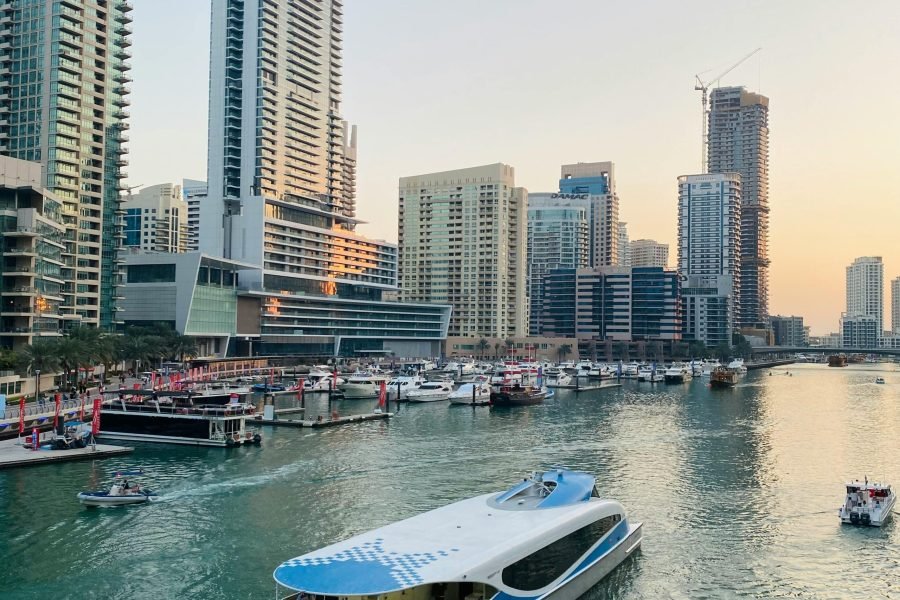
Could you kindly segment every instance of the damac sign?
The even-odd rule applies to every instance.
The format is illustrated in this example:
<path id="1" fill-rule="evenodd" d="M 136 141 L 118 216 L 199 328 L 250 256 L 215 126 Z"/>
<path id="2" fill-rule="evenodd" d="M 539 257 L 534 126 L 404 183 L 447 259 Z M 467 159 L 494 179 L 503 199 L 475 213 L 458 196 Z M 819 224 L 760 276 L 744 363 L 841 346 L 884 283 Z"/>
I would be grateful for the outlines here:
<path id="1" fill-rule="evenodd" d="M 550 194 L 552 199 L 588 199 L 589 194 L 579 194 L 559 193 Z"/>

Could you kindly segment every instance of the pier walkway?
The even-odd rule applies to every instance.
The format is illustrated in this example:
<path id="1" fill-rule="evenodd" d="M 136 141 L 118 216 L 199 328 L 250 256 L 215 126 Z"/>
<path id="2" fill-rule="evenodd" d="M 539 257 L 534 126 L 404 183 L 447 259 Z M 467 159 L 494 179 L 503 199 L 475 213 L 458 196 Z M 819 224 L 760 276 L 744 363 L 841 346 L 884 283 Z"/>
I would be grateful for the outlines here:
<path id="1" fill-rule="evenodd" d="M 33 450 L 20 445 L 20 440 L 16 439 L 0 440 L 0 469 L 7 469 L 19 467 L 79 460 L 89 460 L 124 455 L 132 452 L 134 448 L 98 444 L 94 447 L 89 447 L 66 450 Z M 44 438 L 41 442 L 47 442 Z"/>

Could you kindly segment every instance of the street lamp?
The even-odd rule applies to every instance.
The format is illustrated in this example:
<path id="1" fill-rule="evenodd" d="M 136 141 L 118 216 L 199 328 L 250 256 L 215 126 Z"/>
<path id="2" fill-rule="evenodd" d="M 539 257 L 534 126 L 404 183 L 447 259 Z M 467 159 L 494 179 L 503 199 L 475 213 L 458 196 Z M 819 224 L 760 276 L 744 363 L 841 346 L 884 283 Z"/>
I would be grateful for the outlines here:
<path id="1" fill-rule="evenodd" d="M 38 407 L 42 409 L 39 404 L 40 384 L 40 373 L 41 373 L 40 369 L 34 369 L 35 377 L 35 400 Z"/>
<path id="2" fill-rule="evenodd" d="M 248 345 L 248 354 L 251 359 L 253 355 L 252 352 L 252 341 L 253 341 L 251 337 L 245 337 L 245 341 L 247 341 Z"/>

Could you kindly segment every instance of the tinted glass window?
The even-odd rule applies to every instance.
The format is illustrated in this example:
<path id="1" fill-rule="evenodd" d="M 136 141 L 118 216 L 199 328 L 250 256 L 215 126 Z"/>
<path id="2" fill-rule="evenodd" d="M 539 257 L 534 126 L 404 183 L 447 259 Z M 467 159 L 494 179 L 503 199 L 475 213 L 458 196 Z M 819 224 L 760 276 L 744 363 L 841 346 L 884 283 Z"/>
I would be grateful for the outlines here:
<path id="1" fill-rule="evenodd" d="M 563 574 L 569 568 L 601 538 L 613 528 L 620 520 L 620 515 L 612 515 L 601 519 L 558 540 L 505 568 L 502 573 L 502 580 L 504 584 L 519 590 L 535 590 L 545 587 Z"/>
<path id="2" fill-rule="evenodd" d="M 163 264 L 159 265 L 132 265 L 128 267 L 127 276 L 128 283 L 147 283 L 174 282 L 176 274 L 176 266 L 173 264 Z"/>

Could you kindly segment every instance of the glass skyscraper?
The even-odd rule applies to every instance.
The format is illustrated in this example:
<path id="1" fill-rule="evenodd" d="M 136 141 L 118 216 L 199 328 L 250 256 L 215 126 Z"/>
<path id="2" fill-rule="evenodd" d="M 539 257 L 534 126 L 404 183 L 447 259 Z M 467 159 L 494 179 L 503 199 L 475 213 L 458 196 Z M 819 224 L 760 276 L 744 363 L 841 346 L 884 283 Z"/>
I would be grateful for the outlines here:
<path id="1" fill-rule="evenodd" d="M 115 306 L 122 280 L 118 248 L 121 241 L 119 199 L 125 164 L 128 96 L 131 5 L 123 0 L 82 0 L 75 2 L 52 0 L 18 0 L 0 5 L 0 62 L 9 71 L 0 77 L 0 153 L 42 164 L 46 189 L 62 203 L 62 217 L 65 228 L 60 314 L 64 322 L 112 328 L 119 322 Z"/>

